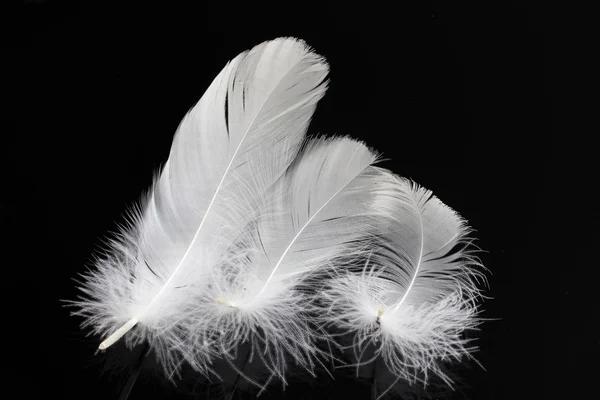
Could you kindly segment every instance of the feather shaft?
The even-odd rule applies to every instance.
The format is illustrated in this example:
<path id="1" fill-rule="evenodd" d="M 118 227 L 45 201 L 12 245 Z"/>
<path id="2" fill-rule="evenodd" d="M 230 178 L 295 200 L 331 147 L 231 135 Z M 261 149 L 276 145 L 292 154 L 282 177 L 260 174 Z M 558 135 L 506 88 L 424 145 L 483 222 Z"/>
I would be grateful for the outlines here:
<path id="1" fill-rule="evenodd" d="M 137 317 L 132 318 L 124 324 L 99 345 L 99 350 L 104 350 L 111 346 L 123 336 L 130 330 L 139 322 Z"/>
<path id="2" fill-rule="evenodd" d="M 421 213 L 417 213 L 420 227 L 420 248 L 418 261 L 410 283 L 404 294 L 398 303 L 394 308 L 394 311 L 398 309 L 403 303 L 407 297 L 411 290 L 417 278 L 422 261 L 423 255 L 424 245 L 425 239 L 424 235 L 423 222 Z M 383 312 L 381 307 L 378 312 L 378 320 Z M 414 200 L 414 196 L 410 197 Z M 414 205 L 417 205 L 416 200 Z"/>

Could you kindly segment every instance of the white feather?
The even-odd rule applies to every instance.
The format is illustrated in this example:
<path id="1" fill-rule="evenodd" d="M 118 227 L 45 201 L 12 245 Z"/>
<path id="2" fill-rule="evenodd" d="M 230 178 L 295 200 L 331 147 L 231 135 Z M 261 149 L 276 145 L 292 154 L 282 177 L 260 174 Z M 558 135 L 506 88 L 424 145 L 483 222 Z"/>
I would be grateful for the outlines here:
<path id="1" fill-rule="evenodd" d="M 355 353 L 361 358 L 369 344 L 375 344 L 375 355 L 367 363 L 381 356 L 392 373 L 401 379 L 427 381 L 428 374 L 433 373 L 451 383 L 440 367 L 442 361 L 467 357 L 474 348 L 464 336 L 464 331 L 475 328 L 479 324 L 477 302 L 480 292 L 477 286 L 479 278 L 483 278 L 478 260 L 469 249 L 468 228 L 463 219 L 424 188 L 382 170 L 390 184 L 391 198 L 388 223 L 380 230 L 381 234 L 372 244 L 371 251 L 362 268 L 340 269 L 337 277 L 331 279 L 321 297 L 326 310 L 323 320 L 354 334 Z"/>
<path id="2" fill-rule="evenodd" d="M 198 319 L 198 301 L 205 296 L 206 278 L 251 221 L 255 220 L 264 196 L 283 175 L 298 151 L 316 104 L 325 92 L 324 79 L 329 69 L 322 58 L 311 52 L 304 42 L 294 39 L 277 39 L 257 46 L 233 59 L 214 80 L 201 99 L 182 121 L 174 138 L 169 158 L 139 211 L 134 212 L 131 224 L 113 243 L 111 253 L 97 263 L 96 269 L 85 275 L 82 288 L 84 295 L 76 304 L 80 309 L 76 314 L 86 317 L 84 326 L 91 326 L 93 332 L 107 338 L 99 347 L 105 349 L 137 325 L 125 338 L 129 345 L 148 339 L 168 373 L 173 373 L 185 358 L 197 369 L 204 372 L 210 357 L 219 352 L 202 342 L 194 349 L 185 348 L 190 324 Z"/>
<path id="3" fill-rule="evenodd" d="M 205 310 L 190 333 L 196 342 L 215 340 L 226 352 L 233 351 L 241 342 L 250 341 L 254 351 L 272 373 L 284 380 L 286 361 L 290 358 L 311 372 L 317 352 L 314 341 L 320 332 L 313 330 L 308 315 L 312 295 L 307 280 L 318 273 L 325 273 L 338 257 L 364 253 L 364 240 L 377 233 L 371 220 L 378 217 L 372 210 L 385 209 L 385 188 L 377 186 L 380 173 L 373 165 L 378 156 L 359 141 L 344 139 L 317 139 L 308 144 L 285 180 L 265 204 L 257 221 L 248 228 L 241 244 L 228 254 L 223 268 L 214 269 L 211 289 L 206 292 Z"/>

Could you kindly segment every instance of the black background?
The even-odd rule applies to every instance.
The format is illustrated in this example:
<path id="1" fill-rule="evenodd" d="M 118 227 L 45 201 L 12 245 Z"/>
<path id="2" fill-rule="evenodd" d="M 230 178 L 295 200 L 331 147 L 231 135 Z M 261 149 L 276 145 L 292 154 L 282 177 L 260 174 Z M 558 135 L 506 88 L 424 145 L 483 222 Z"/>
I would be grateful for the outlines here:
<path id="1" fill-rule="evenodd" d="M 598 211 L 585 211 L 581 203 L 595 199 L 588 177 L 580 179 L 594 164 L 573 135 L 582 129 L 567 118 L 573 98 L 566 94 L 570 85 L 577 85 L 577 73 L 565 79 L 565 57 L 555 49 L 566 46 L 560 37 L 562 19 L 554 20 L 544 10 L 523 4 L 492 7 L 432 4 L 432 8 L 408 11 L 325 6 L 302 10 L 299 4 L 279 5 L 277 9 L 227 6 L 220 10 L 205 7 L 169 9 L 141 4 L 134 6 L 27 1 L 17 54 L 20 80 L 6 82 L 8 90 L 17 89 L 7 105 L 8 161 L 19 172 L 8 176 L 17 189 L 4 196 L 2 217 L 18 226 L 17 244 L 39 242 L 39 246 L 26 246 L 18 270 L 20 282 L 33 279 L 39 324 L 31 329 L 35 361 L 23 370 L 32 384 L 23 397 L 73 399 L 116 399 L 127 377 L 131 355 L 118 348 L 125 355 L 120 367 L 107 367 L 102 356 L 93 355 L 99 341 L 80 332 L 77 319 L 70 317 L 59 301 L 76 296 L 72 278 L 82 271 L 108 231 L 114 230 L 123 213 L 150 184 L 153 174 L 166 159 L 172 137 L 180 120 L 228 60 L 262 41 L 281 36 L 299 36 L 328 59 L 331 67 L 330 88 L 318 107 L 309 133 L 345 134 L 362 139 L 385 155 L 384 166 L 427 187 L 466 218 L 475 230 L 484 264 L 492 273 L 483 317 L 498 319 L 484 323 L 477 335 L 480 351 L 475 355 L 485 370 L 475 364 L 460 369 L 460 390 L 438 398 L 479 399 L 579 398 L 594 384 L 584 374 L 599 369 L 583 365 L 578 359 L 594 360 L 598 356 L 597 311 L 587 311 L 594 263 L 588 256 L 598 235 L 563 226 L 563 221 L 582 220 L 587 228 L 597 220 Z M 291 382 L 284 398 L 368 398 L 369 382 L 336 375 L 335 382 L 322 373 L 317 381 Z M 149 368 L 144 369 L 129 398 L 175 398 L 175 391 Z M 563 172 L 573 159 L 584 162 L 575 176 Z M 275 386 L 265 398 L 283 398 L 284 394 Z M 575 247 L 566 239 L 579 236 Z"/>

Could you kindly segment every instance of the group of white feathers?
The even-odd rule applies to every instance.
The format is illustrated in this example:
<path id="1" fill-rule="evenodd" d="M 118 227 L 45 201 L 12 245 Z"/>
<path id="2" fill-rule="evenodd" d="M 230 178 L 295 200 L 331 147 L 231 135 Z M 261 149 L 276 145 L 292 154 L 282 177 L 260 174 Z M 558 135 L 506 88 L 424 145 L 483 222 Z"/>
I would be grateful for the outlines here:
<path id="1" fill-rule="evenodd" d="M 473 255 L 468 226 L 458 214 L 420 186 L 376 165 L 379 155 L 363 143 L 345 136 L 307 139 L 305 134 L 317 104 L 326 91 L 328 64 L 301 40 L 281 38 L 260 44 L 229 62 L 178 126 L 168 160 L 139 207 L 132 214 L 128 225 L 110 243 L 110 249 L 82 279 L 76 314 L 84 317 L 83 326 L 104 339 L 99 348 L 104 350 L 123 337 L 129 347 L 147 341 L 169 378 L 175 376 L 184 362 L 207 376 L 215 359 L 231 356 L 242 343 L 251 343 L 252 358 L 260 359 L 271 377 L 285 381 L 286 368 L 292 365 L 312 372 L 328 354 L 319 343 L 335 344 L 339 335 L 328 334 L 332 329 L 352 335 L 355 354 L 362 354 L 368 346 L 374 346 L 375 354 L 398 379 L 425 381 L 430 373 L 448 380 L 439 363 L 469 356 L 473 348 L 463 333 L 478 326 L 480 284 L 486 282 L 478 259 Z"/>

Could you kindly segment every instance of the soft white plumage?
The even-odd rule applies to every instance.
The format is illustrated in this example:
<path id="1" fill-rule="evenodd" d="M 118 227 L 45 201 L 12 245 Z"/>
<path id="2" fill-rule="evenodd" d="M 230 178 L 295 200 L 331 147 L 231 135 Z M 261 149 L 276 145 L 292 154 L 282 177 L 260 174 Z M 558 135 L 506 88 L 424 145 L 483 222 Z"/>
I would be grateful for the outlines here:
<path id="1" fill-rule="evenodd" d="M 204 309 L 198 306 L 206 297 L 207 279 L 222 263 L 224 254 L 239 242 L 244 231 L 257 215 L 272 187 L 283 175 L 298 151 L 317 101 L 323 96 L 325 89 L 324 79 L 328 71 L 328 65 L 301 41 L 294 39 L 277 39 L 257 46 L 233 59 L 214 80 L 201 99 L 182 121 L 175 136 L 169 159 L 143 202 L 141 209 L 134 212 L 129 227 L 121 232 L 118 239 L 113 241 L 108 255 L 97 262 L 96 268 L 85 275 L 81 286 L 84 296 L 74 304 L 80 308 L 75 314 L 85 316 L 84 324 L 106 339 L 99 347 L 103 350 L 124 335 L 128 345 L 148 340 L 168 373 L 174 373 L 183 360 L 204 373 L 212 356 L 221 352 L 204 341 L 191 348 L 188 334 Z"/>
<path id="2" fill-rule="evenodd" d="M 214 268 L 210 286 L 205 293 L 207 299 L 199 305 L 205 309 L 189 334 L 198 343 L 206 341 L 217 344 L 225 352 L 234 352 L 240 343 L 250 340 L 254 355 L 261 358 L 266 368 L 285 382 L 286 355 L 309 371 L 313 370 L 317 350 L 314 341 L 319 334 L 311 325 L 308 313 L 312 295 L 308 291 L 307 280 L 326 269 L 342 254 L 355 251 L 356 242 L 365 236 L 365 231 L 357 230 L 363 219 L 363 208 L 374 196 L 370 193 L 372 166 L 378 156 L 361 143 L 348 139 L 325 140 L 319 139 L 309 142 L 294 166 L 266 200 L 256 221 L 248 226 L 238 244 L 224 258 L 221 268 Z"/>
<path id="3" fill-rule="evenodd" d="M 355 351 L 360 359 L 370 344 L 375 346 L 375 353 L 366 364 L 381 356 L 387 366 L 397 377 L 412 382 L 419 380 L 426 382 L 429 374 L 433 373 L 451 383 L 440 367 L 442 361 L 467 357 L 473 348 L 464 336 L 464 331 L 475 328 L 479 324 L 477 302 L 479 296 L 478 281 L 482 276 L 478 260 L 469 249 L 468 228 L 461 217 L 422 187 L 383 171 L 393 182 L 390 219 L 372 245 L 372 252 L 364 258 L 362 266 L 338 270 L 337 276 L 331 279 L 321 297 L 325 310 L 323 320 L 354 334 Z"/>
<path id="4" fill-rule="evenodd" d="M 260 45 L 232 60 L 217 76 L 200 101 L 184 118 L 174 139 L 169 159 L 140 207 L 132 213 L 129 225 L 111 243 L 111 249 L 84 278 L 75 314 L 85 317 L 84 325 L 105 339 L 99 347 L 105 349 L 124 335 L 127 345 L 148 341 L 170 377 L 184 361 L 202 373 L 208 373 L 213 357 L 233 358 L 242 343 L 251 343 L 251 358 L 259 358 L 271 376 L 285 381 L 286 364 L 292 360 L 310 372 L 320 359 L 315 341 L 323 337 L 322 326 L 334 325 L 354 334 L 355 351 L 360 354 L 373 342 L 392 374 L 412 382 L 433 372 L 448 381 L 438 362 L 468 356 L 472 349 L 462 333 L 477 326 L 478 261 L 467 248 L 469 228 L 457 214 L 424 189 L 375 165 L 378 155 L 362 143 L 348 138 L 316 139 L 304 144 L 304 135 L 318 100 L 324 95 L 327 64 L 298 39 L 277 39 Z"/>

